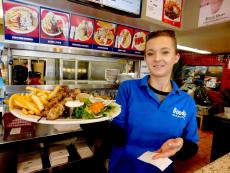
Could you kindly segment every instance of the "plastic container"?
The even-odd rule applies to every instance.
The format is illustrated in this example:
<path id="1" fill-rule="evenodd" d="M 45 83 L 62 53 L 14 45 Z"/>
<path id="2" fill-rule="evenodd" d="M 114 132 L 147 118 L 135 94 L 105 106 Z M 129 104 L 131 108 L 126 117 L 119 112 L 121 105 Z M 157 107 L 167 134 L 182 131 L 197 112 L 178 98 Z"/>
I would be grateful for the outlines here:
<path id="1" fill-rule="evenodd" d="M 41 83 L 40 84 L 41 77 L 41 73 L 39 72 L 30 71 L 29 74 L 29 84 L 32 85 L 40 85 Z"/>
<path id="2" fill-rule="evenodd" d="M 4 82 L 2 77 L 1 68 L 0 71 L 0 105 L 3 105 L 3 101 L 5 97 L 5 93 L 4 95 L 5 91 L 4 93 L 5 89 Z"/>
<path id="3" fill-rule="evenodd" d="M 5 130 L 6 129 L 19 127 L 28 126 L 33 126 L 33 123 L 28 121 L 23 120 L 16 117 L 10 113 L 5 113 L 3 116 L 3 121 Z"/>

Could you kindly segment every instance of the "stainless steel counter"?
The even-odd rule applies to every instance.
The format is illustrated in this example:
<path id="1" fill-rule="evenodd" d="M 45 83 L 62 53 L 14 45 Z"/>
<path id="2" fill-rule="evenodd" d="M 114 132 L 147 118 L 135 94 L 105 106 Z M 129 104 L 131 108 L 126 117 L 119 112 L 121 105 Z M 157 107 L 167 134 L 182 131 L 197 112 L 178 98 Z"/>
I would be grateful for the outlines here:
<path id="1" fill-rule="evenodd" d="M 82 90 L 112 90 L 116 91 L 118 88 L 118 86 L 119 85 L 106 82 L 100 81 L 77 81 L 72 84 L 60 82 L 55 85 L 6 85 L 5 88 L 5 92 L 7 96 L 8 96 L 14 93 L 23 93 L 27 92 L 26 89 L 27 86 L 31 86 L 33 87 L 40 88 L 48 90 L 52 90 L 57 85 L 63 85 L 67 86 L 71 89 L 76 88 L 78 88 Z"/>
<path id="2" fill-rule="evenodd" d="M 18 146 L 27 142 L 34 143 L 42 143 L 46 141 L 51 141 L 56 140 L 65 139 L 78 136 L 78 137 L 83 135 L 81 128 L 77 125 L 74 128 L 73 125 L 71 130 L 69 127 L 69 129 L 65 131 L 61 130 L 60 126 L 55 125 L 37 124 L 36 123 L 32 126 L 28 126 L 20 127 L 20 133 L 12 133 L 12 129 L 3 129 L 2 125 L 0 125 L 1 130 L 0 131 L 0 149 L 4 148 L 8 148 L 12 146 L 13 145 Z"/>

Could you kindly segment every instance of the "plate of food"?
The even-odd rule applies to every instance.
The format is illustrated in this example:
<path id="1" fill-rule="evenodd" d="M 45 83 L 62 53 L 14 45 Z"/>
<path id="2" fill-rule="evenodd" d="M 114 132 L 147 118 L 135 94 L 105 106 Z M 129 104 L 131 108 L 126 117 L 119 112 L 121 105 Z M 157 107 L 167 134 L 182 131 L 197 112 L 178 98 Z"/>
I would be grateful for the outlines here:
<path id="1" fill-rule="evenodd" d="M 29 121 L 37 123 L 46 124 L 83 124 L 99 122 L 113 119 L 115 117 L 121 113 L 121 107 L 113 100 L 107 100 L 100 97 L 94 97 L 86 93 L 81 93 L 79 89 L 71 89 L 71 90 L 66 87 L 56 86 L 54 90 L 50 91 L 37 88 L 29 87 L 26 88 L 32 92 L 24 94 L 15 94 L 10 97 L 8 101 L 9 108 L 10 112 L 18 118 Z"/>
<path id="2" fill-rule="evenodd" d="M 143 32 L 137 32 L 136 34 L 135 32 L 133 39 L 134 39 L 133 42 L 133 46 L 131 47 L 135 47 L 137 50 L 141 51 L 144 51 L 145 47 L 146 39 L 146 34 Z"/>
<path id="3" fill-rule="evenodd" d="M 54 37 L 52 36 L 57 36 L 63 33 L 64 33 L 65 27 L 66 29 L 65 24 L 65 22 L 63 18 L 59 15 L 56 15 L 56 14 L 52 12 L 48 12 L 42 20 L 41 24 L 42 30 L 46 35 L 50 36 Z"/>
<path id="4" fill-rule="evenodd" d="M 18 7 L 13 7 L 6 11 L 5 16 L 5 26 L 12 31 L 19 34 L 26 34 L 34 31 L 38 26 L 38 15 L 36 12 L 29 8 L 20 6 L 16 6 Z"/>
<path id="5" fill-rule="evenodd" d="M 93 25 L 91 21 L 82 20 L 82 22 L 76 27 L 75 40 L 79 39 L 79 40 L 83 41 L 87 41 L 88 40 L 92 37 L 93 29 Z"/>
<path id="6" fill-rule="evenodd" d="M 128 48 L 131 43 L 131 35 L 129 31 L 130 30 L 124 29 L 120 32 L 121 41 L 120 44 L 123 48 Z"/>

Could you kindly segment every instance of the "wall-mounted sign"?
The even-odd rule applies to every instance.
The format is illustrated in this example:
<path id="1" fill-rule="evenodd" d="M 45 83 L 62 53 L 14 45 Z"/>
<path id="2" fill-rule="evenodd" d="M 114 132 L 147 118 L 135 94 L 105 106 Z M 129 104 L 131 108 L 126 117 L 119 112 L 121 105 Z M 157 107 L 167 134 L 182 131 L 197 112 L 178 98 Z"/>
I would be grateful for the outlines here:
<path id="1" fill-rule="evenodd" d="M 143 55 L 144 53 L 145 46 L 146 42 L 146 35 L 150 34 L 149 33 L 148 31 L 138 30 L 140 29 L 135 29 L 134 32 L 133 41 L 132 39 L 131 53 L 139 55 Z"/>
<path id="2" fill-rule="evenodd" d="M 93 33 L 94 27 L 94 19 L 81 16 L 73 15 L 71 15 L 71 21 L 69 45 L 75 47 L 88 48 L 92 48 Z"/>
<path id="3" fill-rule="evenodd" d="M 131 45 L 134 29 L 126 26 L 120 25 L 118 25 L 117 28 L 115 44 L 113 50 L 119 52 L 125 53 L 129 53 L 130 51 Z"/>
<path id="4" fill-rule="evenodd" d="M 169 24 L 180 28 L 181 26 L 182 10 L 183 0 L 147 0 L 146 11 L 146 16 Z"/>
<path id="5" fill-rule="evenodd" d="M 67 13 L 60 10 L 37 6 L 18 1 L 10 0 L 3 0 L 4 14 L 4 22 L 5 40 L 14 40 L 26 42 L 36 42 L 54 45 L 77 47 L 89 49 L 93 48 L 98 50 L 119 52 L 120 53 L 143 55 L 146 40 L 146 36 L 149 32 L 127 26 L 120 24 L 114 23 L 79 15 Z"/>
<path id="6" fill-rule="evenodd" d="M 198 24 L 199 27 L 209 25 L 226 21 L 229 21 L 230 19 L 230 1 L 228 0 L 201 0 L 200 5 L 199 21 Z"/>
<path id="7" fill-rule="evenodd" d="M 181 23 L 182 13 L 183 0 L 164 0 L 163 12 L 162 21 L 165 23 L 167 23 L 173 26 L 179 27 L 179 28 L 181 27 Z"/>
<path id="8" fill-rule="evenodd" d="M 154 19 L 161 21 L 162 21 L 163 7 L 163 0 L 147 0 L 146 11 L 146 16 L 147 16 Z"/>
<path id="9" fill-rule="evenodd" d="M 40 26 L 40 41 L 41 43 L 59 45 L 68 45 L 69 27 L 69 19 L 70 15 L 71 14 L 60 11 L 52 9 L 44 8 L 42 6 L 40 14 L 41 15 Z"/>
<path id="10" fill-rule="evenodd" d="M 95 20 L 94 38 L 93 41 L 93 48 L 96 49 L 102 50 L 111 51 L 115 41 L 115 38 L 116 24 L 99 20 Z"/>
<path id="11" fill-rule="evenodd" d="M 12 40 L 30 42 L 39 42 L 39 7 L 34 6 L 22 3 L 18 3 L 14 2 L 5 1 L 3 2 L 4 16 L 4 23 L 5 39 L 8 40 Z"/>

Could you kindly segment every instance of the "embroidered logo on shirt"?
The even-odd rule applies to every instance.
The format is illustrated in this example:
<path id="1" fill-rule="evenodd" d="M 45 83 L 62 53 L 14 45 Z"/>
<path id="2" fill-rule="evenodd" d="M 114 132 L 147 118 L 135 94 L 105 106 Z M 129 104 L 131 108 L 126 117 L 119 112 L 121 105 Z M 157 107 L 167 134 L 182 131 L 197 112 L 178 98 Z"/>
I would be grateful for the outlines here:
<path id="1" fill-rule="evenodd" d="M 181 118 L 185 119 L 186 115 L 187 115 L 184 109 L 183 111 L 176 109 L 178 108 L 174 108 L 173 111 L 172 116 L 179 118 Z"/>

